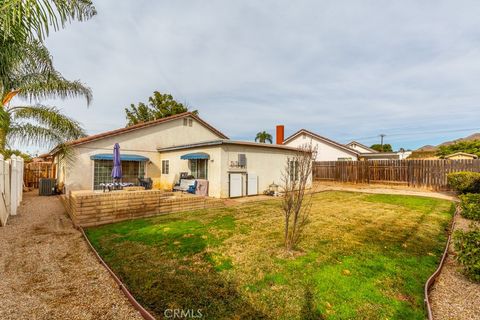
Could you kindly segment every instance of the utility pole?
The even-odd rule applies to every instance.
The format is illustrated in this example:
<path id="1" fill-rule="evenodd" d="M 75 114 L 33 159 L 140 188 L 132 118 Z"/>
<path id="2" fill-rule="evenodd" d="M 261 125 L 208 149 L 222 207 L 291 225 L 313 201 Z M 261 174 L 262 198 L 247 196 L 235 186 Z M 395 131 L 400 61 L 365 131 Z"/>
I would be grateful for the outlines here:
<path id="1" fill-rule="evenodd" d="M 384 150 L 383 145 L 384 137 L 387 135 L 383 134 L 380 134 L 381 142 L 381 147 L 382 153 Z"/>

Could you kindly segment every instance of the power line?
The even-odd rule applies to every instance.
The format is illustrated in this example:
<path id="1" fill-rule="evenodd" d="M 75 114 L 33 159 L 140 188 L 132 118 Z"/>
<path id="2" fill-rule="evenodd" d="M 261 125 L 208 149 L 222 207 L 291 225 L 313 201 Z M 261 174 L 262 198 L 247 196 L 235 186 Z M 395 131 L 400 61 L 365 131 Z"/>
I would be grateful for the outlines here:
<path id="1" fill-rule="evenodd" d="M 457 129 L 446 130 L 426 131 L 421 131 L 405 133 L 396 133 L 388 134 L 389 137 L 406 136 L 422 135 L 429 134 L 446 133 L 463 132 L 476 130 L 480 130 L 478 127 L 477 128 Z M 378 138 L 379 134 L 375 136 L 363 137 L 352 139 L 350 140 L 364 140 Z M 385 134 L 382 135 L 385 136 Z"/>

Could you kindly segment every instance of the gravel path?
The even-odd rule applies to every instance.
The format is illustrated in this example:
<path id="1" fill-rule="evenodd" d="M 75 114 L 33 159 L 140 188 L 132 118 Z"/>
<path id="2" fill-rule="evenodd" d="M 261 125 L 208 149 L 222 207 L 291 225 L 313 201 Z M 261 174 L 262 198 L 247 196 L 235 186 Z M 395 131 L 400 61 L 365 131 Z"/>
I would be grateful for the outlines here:
<path id="1" fill-rule="evenodd" d="M 59 199 L 55 197 L 39 197 L 33 193 L 26 193 L 18 215 L 10 218 L 6 227 L 0 227 L 0 319 L 142 319 L 136 310 L 131 306 L 108 273 L 95 257 L 85 243 L 80 232 L 75 229 L 67 216 Z"/>
<path id="2" fill-rule="evenodd" d="M 459 320 L 468 319 L 480 319 L 480 283 L 475 283 L 467 279 L 461 272 L 461 268 L 455 260 L 455 254 L 452 242 L 449 248 L 449 254 L 443 268 L 432 289 L 430 296 L 433 315 L 435 320 L 440 320 L 455 319 Z M 470 220 L 465 219 L 457 215 L 455 223 L 455 229 L 467 230 L 470 226 Z"/>

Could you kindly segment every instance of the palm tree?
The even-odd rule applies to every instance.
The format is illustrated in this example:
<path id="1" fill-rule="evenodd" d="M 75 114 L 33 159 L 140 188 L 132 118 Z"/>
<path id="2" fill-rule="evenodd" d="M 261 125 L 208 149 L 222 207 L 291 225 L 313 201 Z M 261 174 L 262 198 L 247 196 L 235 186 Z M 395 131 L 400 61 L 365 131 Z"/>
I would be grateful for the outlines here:
<path id="1" fill-rule="evenodd" d="M 273 141 L 272 135 L 268 133 L 265 131 L 261 132 L 258 132 L 255 139 L 256 142 L 265 143 L 268 141 L 271 144 Z"/>
<path id="2" fill-rule="evenodd" d="M 52 59 L 44 45 L 40 41 L 30 41 L 20 50 L 22 54 L 8 66 L 9 71 L 2 80 L 0 88 L 0 99 L 2 108 L 0 108 L 0 152 L 4 152 L 9 144 L 14 142 L 43 145 L 61 144 L 68 140 L 76 139 L 86 134 L 78 122 L 60 113 L 57 108 L 40 105 L 11 106 L 10 102 L 13 97 L 17 95 L 30 101 L 34 99 L 80 97 L 85 97 L 88 105 L 92 98 L 91 90 L 80 82 L 66 80 L 59 72 L 54 69 Z"/>
<path id="3" fill-rule="evenodd" d="M 9 74 L 12 64 L 15 66 L 20 56 L 25 58 L 25 47 L 30 42 L 34 40 L 43 41 L 52 29 L 55 31 L 64 27 L 66 23 L 76 20 L 82 21 L 91 18 L 96 14 L 96 10 L 91 1 L 92 0 L 37 0 L 33 1 L 29 0 L 2 0 L 0 3 L 0 87 L 5 77 Z"/>
<path id="4" fill-rule="evenodd" d="M 51 28 L 56 31 L 65 26 L 66 23 L 75 20 L 83 21 L 90 18 L 96 14 L 96 10 L 91 0 L 37 0 L 33 1 L 29 0 L 3 0 L 0 4 L 0 29 L 4 34 L 4 38 L 13 38 L 17 40 L 24 40 L 28 38 L 35 37 L 39 39 L 44 39 L 48 34 Z"/>

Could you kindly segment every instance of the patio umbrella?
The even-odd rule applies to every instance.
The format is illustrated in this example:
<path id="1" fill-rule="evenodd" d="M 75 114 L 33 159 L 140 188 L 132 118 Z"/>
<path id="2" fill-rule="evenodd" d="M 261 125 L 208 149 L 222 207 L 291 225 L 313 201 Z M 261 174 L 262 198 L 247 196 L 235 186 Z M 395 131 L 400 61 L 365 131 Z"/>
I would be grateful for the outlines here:
<path id="1" fill-rule="evenodd" d="M 113 167 L 111 175 L 113 179 L 117 179 L 117 180 L 122 178 L 122 168 L 120 156 L 120 147 L 118 143 L 116 143 L 113 150 Z"/>

